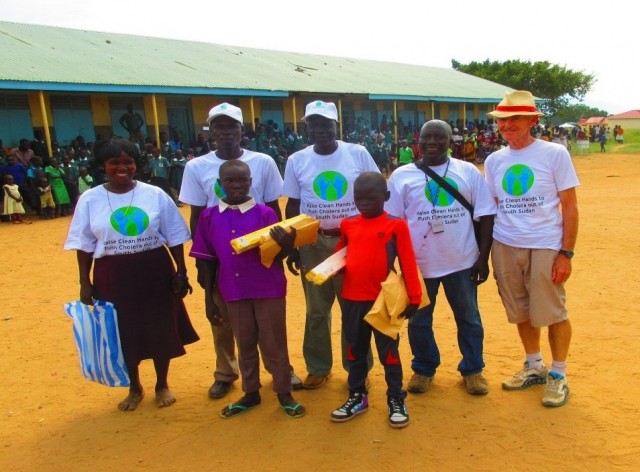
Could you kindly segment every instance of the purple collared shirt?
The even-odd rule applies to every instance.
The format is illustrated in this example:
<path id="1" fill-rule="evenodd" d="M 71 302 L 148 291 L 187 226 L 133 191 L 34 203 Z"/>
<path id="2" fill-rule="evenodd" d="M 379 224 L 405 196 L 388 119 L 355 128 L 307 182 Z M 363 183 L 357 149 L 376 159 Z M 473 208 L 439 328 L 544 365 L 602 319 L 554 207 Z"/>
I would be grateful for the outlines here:
<path id="1" fill-rule="evenodd" d="M 218 286 L 225 302 L 247 299 L 270 298 L 280 298 L 286 296 L 286 280 L 282 262 L 276 260 L 269 269 L 262 265 L 258 248 L 251 249 L 241 254 L 237 254 L 230 244 L 231 240 L 268 226 L 278 222 L 277 216 L 272 208 L 251 201 L 238 206 L 229 206 L 222 202 L 218 205 L 207 208 L 201 213 L 189 255 L 198 259 L 219 261 Z"/>

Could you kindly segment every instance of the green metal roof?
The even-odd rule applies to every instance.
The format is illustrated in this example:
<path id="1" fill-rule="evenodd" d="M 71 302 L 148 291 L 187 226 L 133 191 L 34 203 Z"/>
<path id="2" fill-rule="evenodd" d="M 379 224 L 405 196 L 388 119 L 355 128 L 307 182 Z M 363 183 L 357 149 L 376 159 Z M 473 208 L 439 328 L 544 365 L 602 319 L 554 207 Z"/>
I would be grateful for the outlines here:
<path id="1" fill-rule="evenodd" d="M 271 96 L 288 96 L 289 92 L 343 94 L 363 94 L 378 100 L 427 100 L 461 102 L 500 102 L 508 87 L 450 69 L 358 59 L 237 47 L 199 42 L 166 39 L 5 22 L 0 22 L 0 89 L 11 89 L 194 94 L 217 94 Z"/>

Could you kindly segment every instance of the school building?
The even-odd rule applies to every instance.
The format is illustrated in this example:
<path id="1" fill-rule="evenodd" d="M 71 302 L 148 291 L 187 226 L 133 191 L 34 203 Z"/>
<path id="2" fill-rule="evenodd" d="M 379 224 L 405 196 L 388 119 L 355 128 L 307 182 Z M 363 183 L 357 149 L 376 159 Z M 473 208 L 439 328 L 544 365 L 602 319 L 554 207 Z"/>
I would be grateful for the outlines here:
<path id="1" fill-rule="evenodd" d="M 611 130 L 617 125 L 622 126 L 623 130 L 634 129 L 640 129 L 640 110 L 630 110 L 621 114 L 612 115 L 608 117 L 608 125 Z"/>
<path id="2" fill-rule="evenodd" d="M 205 119 L 210 107 L 225 101 L 243 108 L 246 129 L 252 129 L 255 121 L 276 123 L 282 131 L 287 127 L 296 132 L 306 104 L 315 99 L 335 102 L 339 110 L 341 135 L 358 124 L 374 129 L 384 121 L 396 123 L 414 127 L 434 118 L 459 123 L 482 123 L 511 88 L 450 69 L 367 60 L 237 47 L 205 43 L 80 30 L 0 21 L 0 136 L 6 148 L 16 147 L 20 138 L 33 139 L 34 131 L 42 131 L 49 146 L 53 139 L 64 147 L 81 134 L 87 142 L 114 134 L 129 137 L 119 121 L 129 106 L 144 119 L 142 134 L 158 140 L 159 133 L 166 130 L 172 137 L 178 133 L 188 142 L 205 129 Z"/>

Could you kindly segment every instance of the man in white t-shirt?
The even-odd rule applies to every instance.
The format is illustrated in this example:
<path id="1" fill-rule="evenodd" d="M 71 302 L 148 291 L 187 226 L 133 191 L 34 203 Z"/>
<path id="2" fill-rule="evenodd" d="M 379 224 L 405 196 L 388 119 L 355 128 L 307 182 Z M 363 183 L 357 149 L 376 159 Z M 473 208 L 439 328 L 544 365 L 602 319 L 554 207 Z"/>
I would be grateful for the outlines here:
<path id="1" fill-rule="evenodd" d="M 449 124 L 440 120 L 431 120 L 421 127 L 419 143 L 423 159 L 395 170 L 388 182 L 390 197 L 385 206 L 387 213 L 407 220 L 418 265 L 424 278 L 431 304 L 417 312 L 408 322 L 409 341 L 413 355 L 412 368 L 414 372 L 407 389 L 410 393 L 423 393 L 427 391 L 440 364 L 440 357 L 433 331 L 433 314 L 439 287 L 443 286 L 446 297 L 453 312 L 458 330 L 458 343 L 462 356 L 458 369 L 470 394 L 481 395 L 488 393 L 488 384 L 482 374 L 484 366 L 483 355 L 484 332 L 477 301 L 477 285 L 486 281 L 489 273 L 488 259 L 491 248 L 491 238 L 493 219 L 496 212 L 495 204 L 482 174 L 473 164 L 448 157 L 447 153 L 452 139 L 452 131 Z M 473 208 L 473 216 L 464 205 L 424 171 L 426 166 L 452 186 Z M 480 243 L 476 241 L 472 216 L 480 225 Z"/>
<path id="2" fill-rule="evenodd" d="M 285 211 L 286 219 L 304 213 L 320 220 L 317 243 L 293 251 L 287 262 L 289 270 L 297 275 L 300 270 L 306 301 L 306 319 L 303 346 L 303 353 L 309 374 L 303 382 L 304 388 L 314 389 L 323 385 L 330 375 L 333 363 L 331 343 L 331 309 L 336 298 L 341 301 L 340 294 L 342 283 L 342 275 L 334 276 L 324 284 L 319 286 L 306 281 L 305 274 L 333 254 L 340 235 L 340 223 L 342 219 L 358 214 L 353 197 L 353 183 L 362 172 L 379 172 L 378 168 L 370 154 L 363 146 L 337 140 L 337 110 L 335 104 L 317 100 L 307 105 L 304 118 L 309 138 L 314 144 L 291 155 L 286 164 L 283 193 L 288 199 Z M 346 369 L 345 353 L 343 344 L 343 365 Z M 370 352 L 368 362 L 370 369 L 373 361 Z"/>
<path id="3" fill-rule="evenodd" d="M 217 150 L 191 160 L 185 166 L 179 200 L 191 206 L 190 223 L 191 234 L 195 234 L 199 216 L 205 208 L 214 206 L 225 195 L 218 181 L 220 166 L 229 159 L 238 159 L 246 163 L 251 170 L 252 180 L 250 194 L 256 202 L 272 207 L 281 220 L 281 212 L 278 202 L 282 189 L 282 179 L 275 162 L 270 156 L 241 148 L 240 143 L 243 133 L 243 118 L 241 109 L 228 103 L 222 103 L 211 109 L 207 119 L 212 137 L 216 140 Z M 205 298 L 206 311 L 212 328 L 216 360 L 213 385 L 209 388 L 209 398 L 223 398 L 228 392 L 232 383 L 238 378 L 238 367 L 233 336 L 227 313 L 226 307 L 217 289 L 214 294 L 214 302 Z M 200 272 L 198 281 L 204 289 L 204 284 L 216 282 L 202 280 Z M 217 319 L 213 319 L 212 312 L 221 317 L 222 323 Z M 197 259 L 196 266 L 203 263 Z M 292 380 L 298 380 L 292 375 Z"/>
<path id="4" fill-rule="evenodd" d="M 531 136 L 530 130 L 544 113 L 537 111 L 533 95 L 527 91 L 515 91 L 507 94 L 490 116 L 496 119 L 500 133 L 510 145 L 491 154 L 485 162 L 486 179 L 498 205 L 493 237 L 492 263 L 500 294 L 509 322 L 516 324 L 526 356 L 524 368 L 502 383 L 505 390 L 521 390 L 535 384 L 546 384 L 542 402 L 546 407 L 560 407 L 568 401 L 569 390 L 566 378 L 566 364 L 572 332 L 565 305 L 566 295 L 564 284 L 571 275 L 571 260 L 578 233 L 578 211 L 576 191 L 579 182 L 568 151 L 564 146 L 537 139 Z M 550 370 L 544 365 L 540 347 L 541 329 L 547 327 L 552 359 Z"/>

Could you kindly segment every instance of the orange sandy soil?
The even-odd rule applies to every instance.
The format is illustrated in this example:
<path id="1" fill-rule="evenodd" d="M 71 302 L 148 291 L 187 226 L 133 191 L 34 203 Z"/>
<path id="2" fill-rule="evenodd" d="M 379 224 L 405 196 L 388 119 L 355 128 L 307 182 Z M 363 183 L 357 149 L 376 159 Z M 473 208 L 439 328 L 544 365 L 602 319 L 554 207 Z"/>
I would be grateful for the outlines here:
<path id="1" fill-rule="evenodd" d="M 453 317 L 442 293 L 435 314 L 435 328 L 443 359 L 431 390 L 423 395 L 409 395 L 407 403 L 412 423 L 404 430 L 393 430 L 387 423 L 383 370 L 377 362 L 371 375 L 370 411 L 346 424 L 333 424 L 328 414 L 346 399 L 346 375 L 336 360 L 332 378 L 321 390 L 297 392 L 296 396 L 309 410 L 305 418 L 291 421 L 278 407 L 270 377 L 263 372 L 262 406 L 231 420 L 220 419 L 217 412 L 229 401 L 242 395 L 238 385 L 224 401 L 207 399 L 214 364 L 211 335 L 203 307 L 203 291 L 198 287 L 185 301 L 202 340 L 187 347 L 187 355 L 172 361 L 169 383 L 178 400 L 174 407 L 159 409 L 153 403 L 154 372 L 150 360 L 141 365 L 142 378 L 148 394 L 136 411 L 124 413 L 116 409 L 127 389 L 106 387 L 82 379 L 70 319 L 63 313 L 63 303 L 79 298 L 75 254 L 62 250 L 70 218 L 20 225 L 0 224 L 0 245 L 3 254 L 0 313 L 0 372 L 2 380 L 2 420 L 0 424 L 0 471 L 123 471 L 136 470 L 323 471 L 336 470 L 460 471 L 537 470 L 580 471 L 640 470 L 640 406 L 638 308 L 640 304 L 639 244 L 640 158 L 636 155 L 588 155 L 574 158 L 581 183 L 578 192 L 581 222 L 573 275 L 568 283 L 568 305 L 575 332 L 569 360 L 570 403 L 562 408 L 550 409 L 541 406 L 542 385 L 519 392 L 502 391 L 500 381 L 521 367 L 524 355 L 514 327 L 507 323 L 493 280 L 480 287 L 479 298 L 485 329 L 485 372 L 492 389 L 485 397 L 472 397 L 464 391 L 456 366 L 459 360 Z M 304 303 L 299 279 L 289 276 L 288 325 L 291 362 L 302 377 L 306 373 L 301 348 L 304 319 Z M 410 378 L 410 352 L 405 329 L 400 340 L 406 382 Z M 334 307 L 334 356 L 338 360 L 339 308 Z M 190 273 L 195 276 L 193 261 L 188 260 Z M 550 361 L 547 342 L 543 354 Z M 181 209 L 187 219 L 188 207 Z"/>

